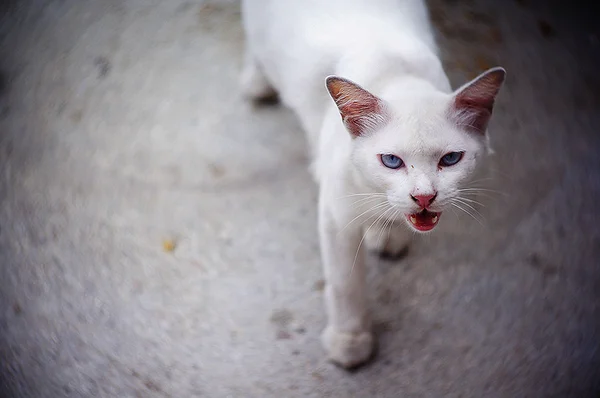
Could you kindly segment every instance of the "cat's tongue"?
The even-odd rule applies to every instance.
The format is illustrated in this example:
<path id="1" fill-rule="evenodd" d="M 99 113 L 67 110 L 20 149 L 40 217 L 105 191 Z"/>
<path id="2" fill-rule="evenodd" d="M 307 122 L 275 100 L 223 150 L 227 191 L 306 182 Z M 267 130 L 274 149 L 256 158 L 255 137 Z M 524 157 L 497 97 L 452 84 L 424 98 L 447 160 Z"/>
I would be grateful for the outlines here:
<path id="1" fill-rule="evenodd" d="M 410 214 L 406 216 L 410 224 L 416 229 L 423 232 L 431 230 L 437 225 L 441 212 L 432 212 L 424 209 L 424 210 L 418 213 Z"/>

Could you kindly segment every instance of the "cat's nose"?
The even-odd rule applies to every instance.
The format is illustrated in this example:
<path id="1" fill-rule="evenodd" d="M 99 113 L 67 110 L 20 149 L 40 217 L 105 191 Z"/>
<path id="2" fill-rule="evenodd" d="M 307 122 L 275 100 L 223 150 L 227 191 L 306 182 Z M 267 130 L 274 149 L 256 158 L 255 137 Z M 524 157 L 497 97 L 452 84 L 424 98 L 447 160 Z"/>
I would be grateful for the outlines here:
<path id="1" fill-rule="evenodd" d="M 420 207 L 427 208 L 434 201 L 437 195 L 437 193 L 433 194 L 425 195 L 411 195 L 412 200 L 417 203 Z"/>

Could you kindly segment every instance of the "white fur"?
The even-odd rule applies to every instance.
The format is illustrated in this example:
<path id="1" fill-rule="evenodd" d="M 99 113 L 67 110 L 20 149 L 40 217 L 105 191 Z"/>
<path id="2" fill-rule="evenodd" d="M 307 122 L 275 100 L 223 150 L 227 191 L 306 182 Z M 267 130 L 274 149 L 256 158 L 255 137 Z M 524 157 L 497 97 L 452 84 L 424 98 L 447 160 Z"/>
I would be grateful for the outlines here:
<path id="1" fill-rule="evenodd" d="M 465 132 L 449 112 L 454 95 L 440 62 L 424 3 L 419 0 L 247 0 L 243 4 L 243 17 L 247 38 L 247 52 L 242 84 L 247 96 L 260 97 L 276 90 L 284 103 L 295 111 L 307 133 L 314 159 L 313 172 L 320 186 L 319 209 L 319 229 L 324 271 L 327 282 L 326 303 L 329 320 L 322 339 L 331 359 L 345 367 L 357 365 L 370 357 L 373 344 L 365 291 L 364 246 L 399 250 L 406 245 L 411 235 L 405 215 L 420 211 L 410 195 L 438 193 L 431 210 L 442 211 L 472 174 L 480 157 L 486 153 L 486 136 Z M 325 88 L 325 77 L 333 74 L 354 81 L 385 102 L 386 123 L 377 115 L 366 121 L 368 129 L 363 135 L 353 139 L 344 126 L 338 110 Z M 402 157 L 406 167 L 396 170 L 385 168 L 376 155 L 390 153 Z M 443 155 L 452 151 L 465 151 L 464 158 L 455 166 L 439 169 L 438 162 Z"/>

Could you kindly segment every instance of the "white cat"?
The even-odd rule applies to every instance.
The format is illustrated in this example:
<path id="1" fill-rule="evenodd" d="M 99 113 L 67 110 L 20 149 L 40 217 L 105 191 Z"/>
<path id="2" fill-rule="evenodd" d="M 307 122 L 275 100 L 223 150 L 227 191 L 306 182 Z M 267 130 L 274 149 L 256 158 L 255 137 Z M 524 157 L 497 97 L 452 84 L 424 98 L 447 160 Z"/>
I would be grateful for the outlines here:
<path id="1" fill-rule="evenodd" d="M 245 64 L 241 79 L 244 93 L 257 100 L 278 93 L 280 99 L 296 113 L 307 133 L 314 160 L 312 169 L 320 187 L 319 204 L 319 233 L 326 285 L 326 305 L 329 322 L 321 338 L 331 360 L 345 367 L 357 366 L 370 358 L 374 343 L 366 299 L 364 247 L 394 253 L 402 252 L 414 232 L 431 231 L 441 219 L 442 213 L 458 195 L 488 150 L 486 131 L 496 97 L 506 75 L 503 68 L 492 68 L 453 93 L 439 58 L 426 7 L 422 0 L 246 0 L 241 4 L 247 41 Z"/>

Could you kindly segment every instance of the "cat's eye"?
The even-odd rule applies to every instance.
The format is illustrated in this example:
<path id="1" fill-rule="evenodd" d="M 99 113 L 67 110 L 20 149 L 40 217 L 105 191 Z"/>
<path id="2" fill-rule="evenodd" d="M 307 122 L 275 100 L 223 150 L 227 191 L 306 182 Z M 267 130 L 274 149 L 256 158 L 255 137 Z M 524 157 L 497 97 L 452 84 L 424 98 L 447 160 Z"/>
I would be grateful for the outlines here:
<path id="1" fill-rule="evenodd" d="M 404 163 L 403 163 L 402 159 L 392 154 L 381 154 L 380 157 L 381 163 L 385 166 L 391 169 L 397 169 L 403 166 Z"/>
<path id="2" fill-rule="evenodd" d="M 451 166 L 456 164 L 461 160 L 463 156 L 463 152 L 451 152 L 446 154 L 440 159 L 439 164 L 440 166 L 445 167 Z"/>

